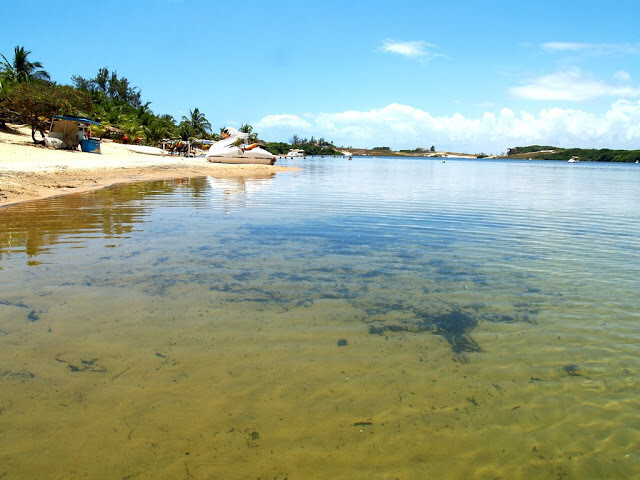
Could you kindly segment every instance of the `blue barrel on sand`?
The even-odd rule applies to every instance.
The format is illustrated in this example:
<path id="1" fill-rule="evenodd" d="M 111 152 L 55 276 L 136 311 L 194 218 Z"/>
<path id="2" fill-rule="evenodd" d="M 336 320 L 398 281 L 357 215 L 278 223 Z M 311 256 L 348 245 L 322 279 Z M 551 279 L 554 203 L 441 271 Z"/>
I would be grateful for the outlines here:
<path id="1" fill-rule="evenodd" d="M 82 152 L 97 153 L 101 153 L 100 150 L 100 141 L 96 139 L 86 139 L 81 141 L 81 148 Z"/>

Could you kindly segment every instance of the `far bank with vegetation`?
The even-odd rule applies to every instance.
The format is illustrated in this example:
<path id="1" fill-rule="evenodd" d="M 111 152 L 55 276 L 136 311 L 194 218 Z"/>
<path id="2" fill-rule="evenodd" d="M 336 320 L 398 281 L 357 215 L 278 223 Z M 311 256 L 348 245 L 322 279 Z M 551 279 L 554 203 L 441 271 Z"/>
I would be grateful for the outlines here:
<path id="1" fill-rule="evenodd" d="M 573 157 L 578 157 L 580 161 L 611 162 L 621 162 L 634 163 L 640 160 L 640 150 L 591 149 L 571 148 L 560 148 L 551 146 L 532 145 L 521 147 L 514 147 L 509 149 L 505 158 L 521 159 L 552 160 L 562 160 L 567 161 Z"/>
<path id="2" fill-rule="evenodd" d="M 337 150 L 332 141 L 328 141 L 323 138 L 316 139 L 312 136 L 310 139 L 298 137 L 297 135 L 294 135 L 289 141 L 289 143 L 281 142 L 269 142 L 265 143 L 266 149 L 271 153 L 278 156 L 283 156 L 293 149 L 302 150 L 306 156 L 339 156 L 343 155 L 341 151 Z"/>

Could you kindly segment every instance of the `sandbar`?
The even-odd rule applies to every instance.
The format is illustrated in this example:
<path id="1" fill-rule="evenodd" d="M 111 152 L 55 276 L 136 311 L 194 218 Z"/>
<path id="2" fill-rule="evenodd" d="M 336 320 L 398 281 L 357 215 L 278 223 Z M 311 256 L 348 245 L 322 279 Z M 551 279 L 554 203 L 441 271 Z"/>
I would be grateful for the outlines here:
<path id="1" fill-rule="evenodd" d="M 0 206 L 65 194 L 91 191 L 119 183 L 176 178 L 207 176 L 219 178 L 255 178 L 272 175 L 277 172 L 298 170 L 292 167 L 251 164 L 224 164 L 207 162 L 204 157 L 186 157 L 151 155 L 129 151 L 127 145 L 103 141 L 101 147 L 101 154 L 56 150 L 33 144 L 30 128 L 11 126 L 5 130 L 0 130 Z"/>

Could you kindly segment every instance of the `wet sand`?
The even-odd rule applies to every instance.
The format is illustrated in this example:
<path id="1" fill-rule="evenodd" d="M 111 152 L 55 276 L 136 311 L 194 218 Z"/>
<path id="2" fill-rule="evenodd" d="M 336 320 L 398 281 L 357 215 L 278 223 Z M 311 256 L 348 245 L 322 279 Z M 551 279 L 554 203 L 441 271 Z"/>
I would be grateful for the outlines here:
<path id="1" fill-rule="evenodd" d="M 33 145 L 29 128 L 19 127 L 0 131 L 0 206 L 41 198 L 100 189 L 113 184 L 139 181 L 204 176 L 210 176 L 218 178 L 232 178 L 255 177 L 263 174 L 267 176 L 280 171 L 296 170 L 290 167 L 261 165 L 215 164 L 206 161 L 203 157 L 187 158 L 183 157 L 150 155 L 129 151 L 125 145 L 103 141 L 100 155 L 73 151 L 61 151 Z"/>

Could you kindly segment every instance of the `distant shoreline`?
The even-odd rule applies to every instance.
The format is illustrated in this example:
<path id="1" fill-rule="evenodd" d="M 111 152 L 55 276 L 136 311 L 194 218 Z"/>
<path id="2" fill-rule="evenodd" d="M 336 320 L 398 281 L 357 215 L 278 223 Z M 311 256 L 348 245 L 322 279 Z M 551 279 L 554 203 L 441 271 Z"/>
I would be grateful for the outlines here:
<path id="1" fill-rule="evenodd" d="M 427 157 L 448 158 L 448 157 L 488 159 L 523 160 L 567 161 L 574 156 L 579 157 L 581 161 L 624 163 L 633 163 L 640 158 L 640 150 L 589 149 L 577 148 L 562 148 L 554 147 L 550 150 L 528 151 L 520 153 L 500 155 L 471 154 L 469 153 L 425 150 L 421 151 L 396 151 L 384 149 L 367 149 L 349 148 L 345 150 L 356 156 L 363 156 L 414 157 Z M 516 147 L 526 149 L 531 147 Z"/>
<path id="2" fill-rule="evenodd" d="M 338 150 L 343 152 L 347 151 L 350 156 L 378 156 L 401 157 L 443 157 L 452 156 L 470 158 L 477 158 L 477 155 L 457 152 L 435 151 L 409 152 L 397 151 L 382 149 L 372 149 L 350 148 L 345 149 L 337 147 Z"/>

